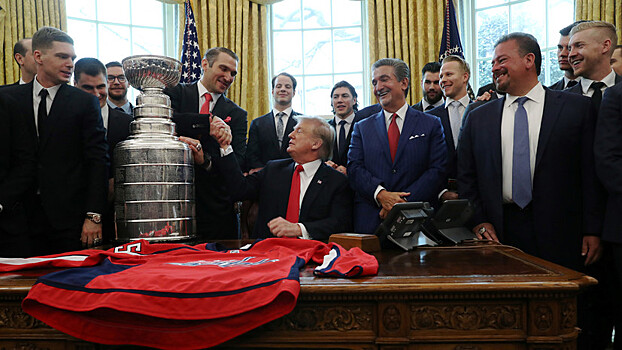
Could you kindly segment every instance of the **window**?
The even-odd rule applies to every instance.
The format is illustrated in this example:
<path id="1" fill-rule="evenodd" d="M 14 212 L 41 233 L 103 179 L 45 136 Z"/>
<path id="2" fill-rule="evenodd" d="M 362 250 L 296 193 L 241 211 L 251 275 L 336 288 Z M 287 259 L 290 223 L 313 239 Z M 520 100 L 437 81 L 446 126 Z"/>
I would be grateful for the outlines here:
<path id="1" fill-rule="evenodd" d="M 557 44 L 559 40 L 559 30 L 574 22 L 574 0 L 469 0 L 463 11 L 471 13 L 470 18 L 466 17 L 464 22 L 467 26 L 471 23 L 468 33 L 472 33 L 467 49 L 471 54 L 467 58 L 472 62 L 473 77 L 475 86 L 480 87 L 492 82 L 491 63 L 494 52 L 494 44 L 500 36 L 517 31 L 529 33 L 535 36 L 542 50 L 542 69 L 539 78 L 540 82 L 547 86 L 552 84 L 562 78 L 563 72 L 559 70 L 557 59 Z"/>
<path id="2" fill-rule="evenodd" d="M 358 95 L 359 106 L 367 106 L 368 97 L 369 77 L 367 63 L 367 36 L 364 27 L 364 2 L 359 0 L 285 0 L 271 6 L 270 35 L 271 76 L 284 71 L 296 76 L 298 84 L 293 102 L 293 110 L 307 114 L 320 115 L 332 115 L 330 103 L 330 92 L 334 83 L 345 79 L 355 87 Z"/>

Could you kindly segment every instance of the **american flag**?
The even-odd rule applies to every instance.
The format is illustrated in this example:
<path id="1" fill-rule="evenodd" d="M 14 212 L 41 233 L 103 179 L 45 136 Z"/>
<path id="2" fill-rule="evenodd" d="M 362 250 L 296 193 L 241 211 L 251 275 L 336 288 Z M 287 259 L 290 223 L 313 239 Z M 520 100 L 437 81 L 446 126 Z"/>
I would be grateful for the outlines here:
<path id="1" fill-rule="evenodd" d="M 186 0 L 185 5 L 185 27 L 182 50 L 182 72 L 181 83 L 192 83 L 198 80 L 201 75 L 201 55 L 197 39 L 198 37 L 193 13 L 190 0 Z"/>
<path id="2" fill-rule="evenodd" d="M 442 61 L 445 56 L 452 55 L 456 55 L 464 58 L 464 55 L 459 33 L 453 4 L 453 0 L 445 0 L 445 17 L 443 33 L 439 55 L 439 61 Z"/>

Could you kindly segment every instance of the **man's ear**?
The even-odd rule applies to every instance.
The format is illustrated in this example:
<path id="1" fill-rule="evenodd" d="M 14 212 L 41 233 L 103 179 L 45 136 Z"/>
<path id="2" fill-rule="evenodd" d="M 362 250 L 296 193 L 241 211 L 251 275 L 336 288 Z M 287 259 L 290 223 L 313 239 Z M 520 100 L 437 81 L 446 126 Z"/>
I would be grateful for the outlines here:
<path id="1" fill-rule="evenodd" d="M 323 143 L 321 139 L 317 139 L 313 142 L 312 146 L 312 150 L 316 150 L 320 149 Z"/>
<path id="2" fill-rule="evenodd" d="M 39 50 L 34 50 L 33 53 L 33 57 L 36 63 L 38 64 L 42 64 L 42 60 L 41 55 L 42 57 L 42 52 Z"/>

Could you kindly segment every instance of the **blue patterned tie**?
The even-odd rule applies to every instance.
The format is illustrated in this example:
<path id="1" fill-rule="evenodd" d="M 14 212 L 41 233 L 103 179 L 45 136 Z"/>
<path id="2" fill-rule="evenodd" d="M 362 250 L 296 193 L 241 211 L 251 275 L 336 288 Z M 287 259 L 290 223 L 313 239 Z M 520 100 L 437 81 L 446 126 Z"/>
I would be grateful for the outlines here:
<path id="1" fill-rule="evenodd" d="M 521 208 L 525 208 L 529 204 L 532 199 L 530 156 L 528 120 L 526 111 L 523 105 L 528 99 L 527 97 L 521 97 L 516 100 L 518 106 L 515 114 L 514 127 L 512 177 L 512 196 L 514 203 Z"/>

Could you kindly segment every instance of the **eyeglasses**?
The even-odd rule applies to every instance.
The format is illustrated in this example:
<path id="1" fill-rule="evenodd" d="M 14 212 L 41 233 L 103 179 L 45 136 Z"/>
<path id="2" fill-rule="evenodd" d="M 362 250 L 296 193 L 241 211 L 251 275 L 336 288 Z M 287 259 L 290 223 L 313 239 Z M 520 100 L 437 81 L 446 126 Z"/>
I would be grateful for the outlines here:
<path id="1" fill-rule="evenodd" d="M 108 81 L 112 83 L 116 79 L 121 83 L 127 82 L 126 81 L 126 76 L 124 75 L 118 75 L 116 76 L 112 75 L 108 75 L 107 78 Z"/>

